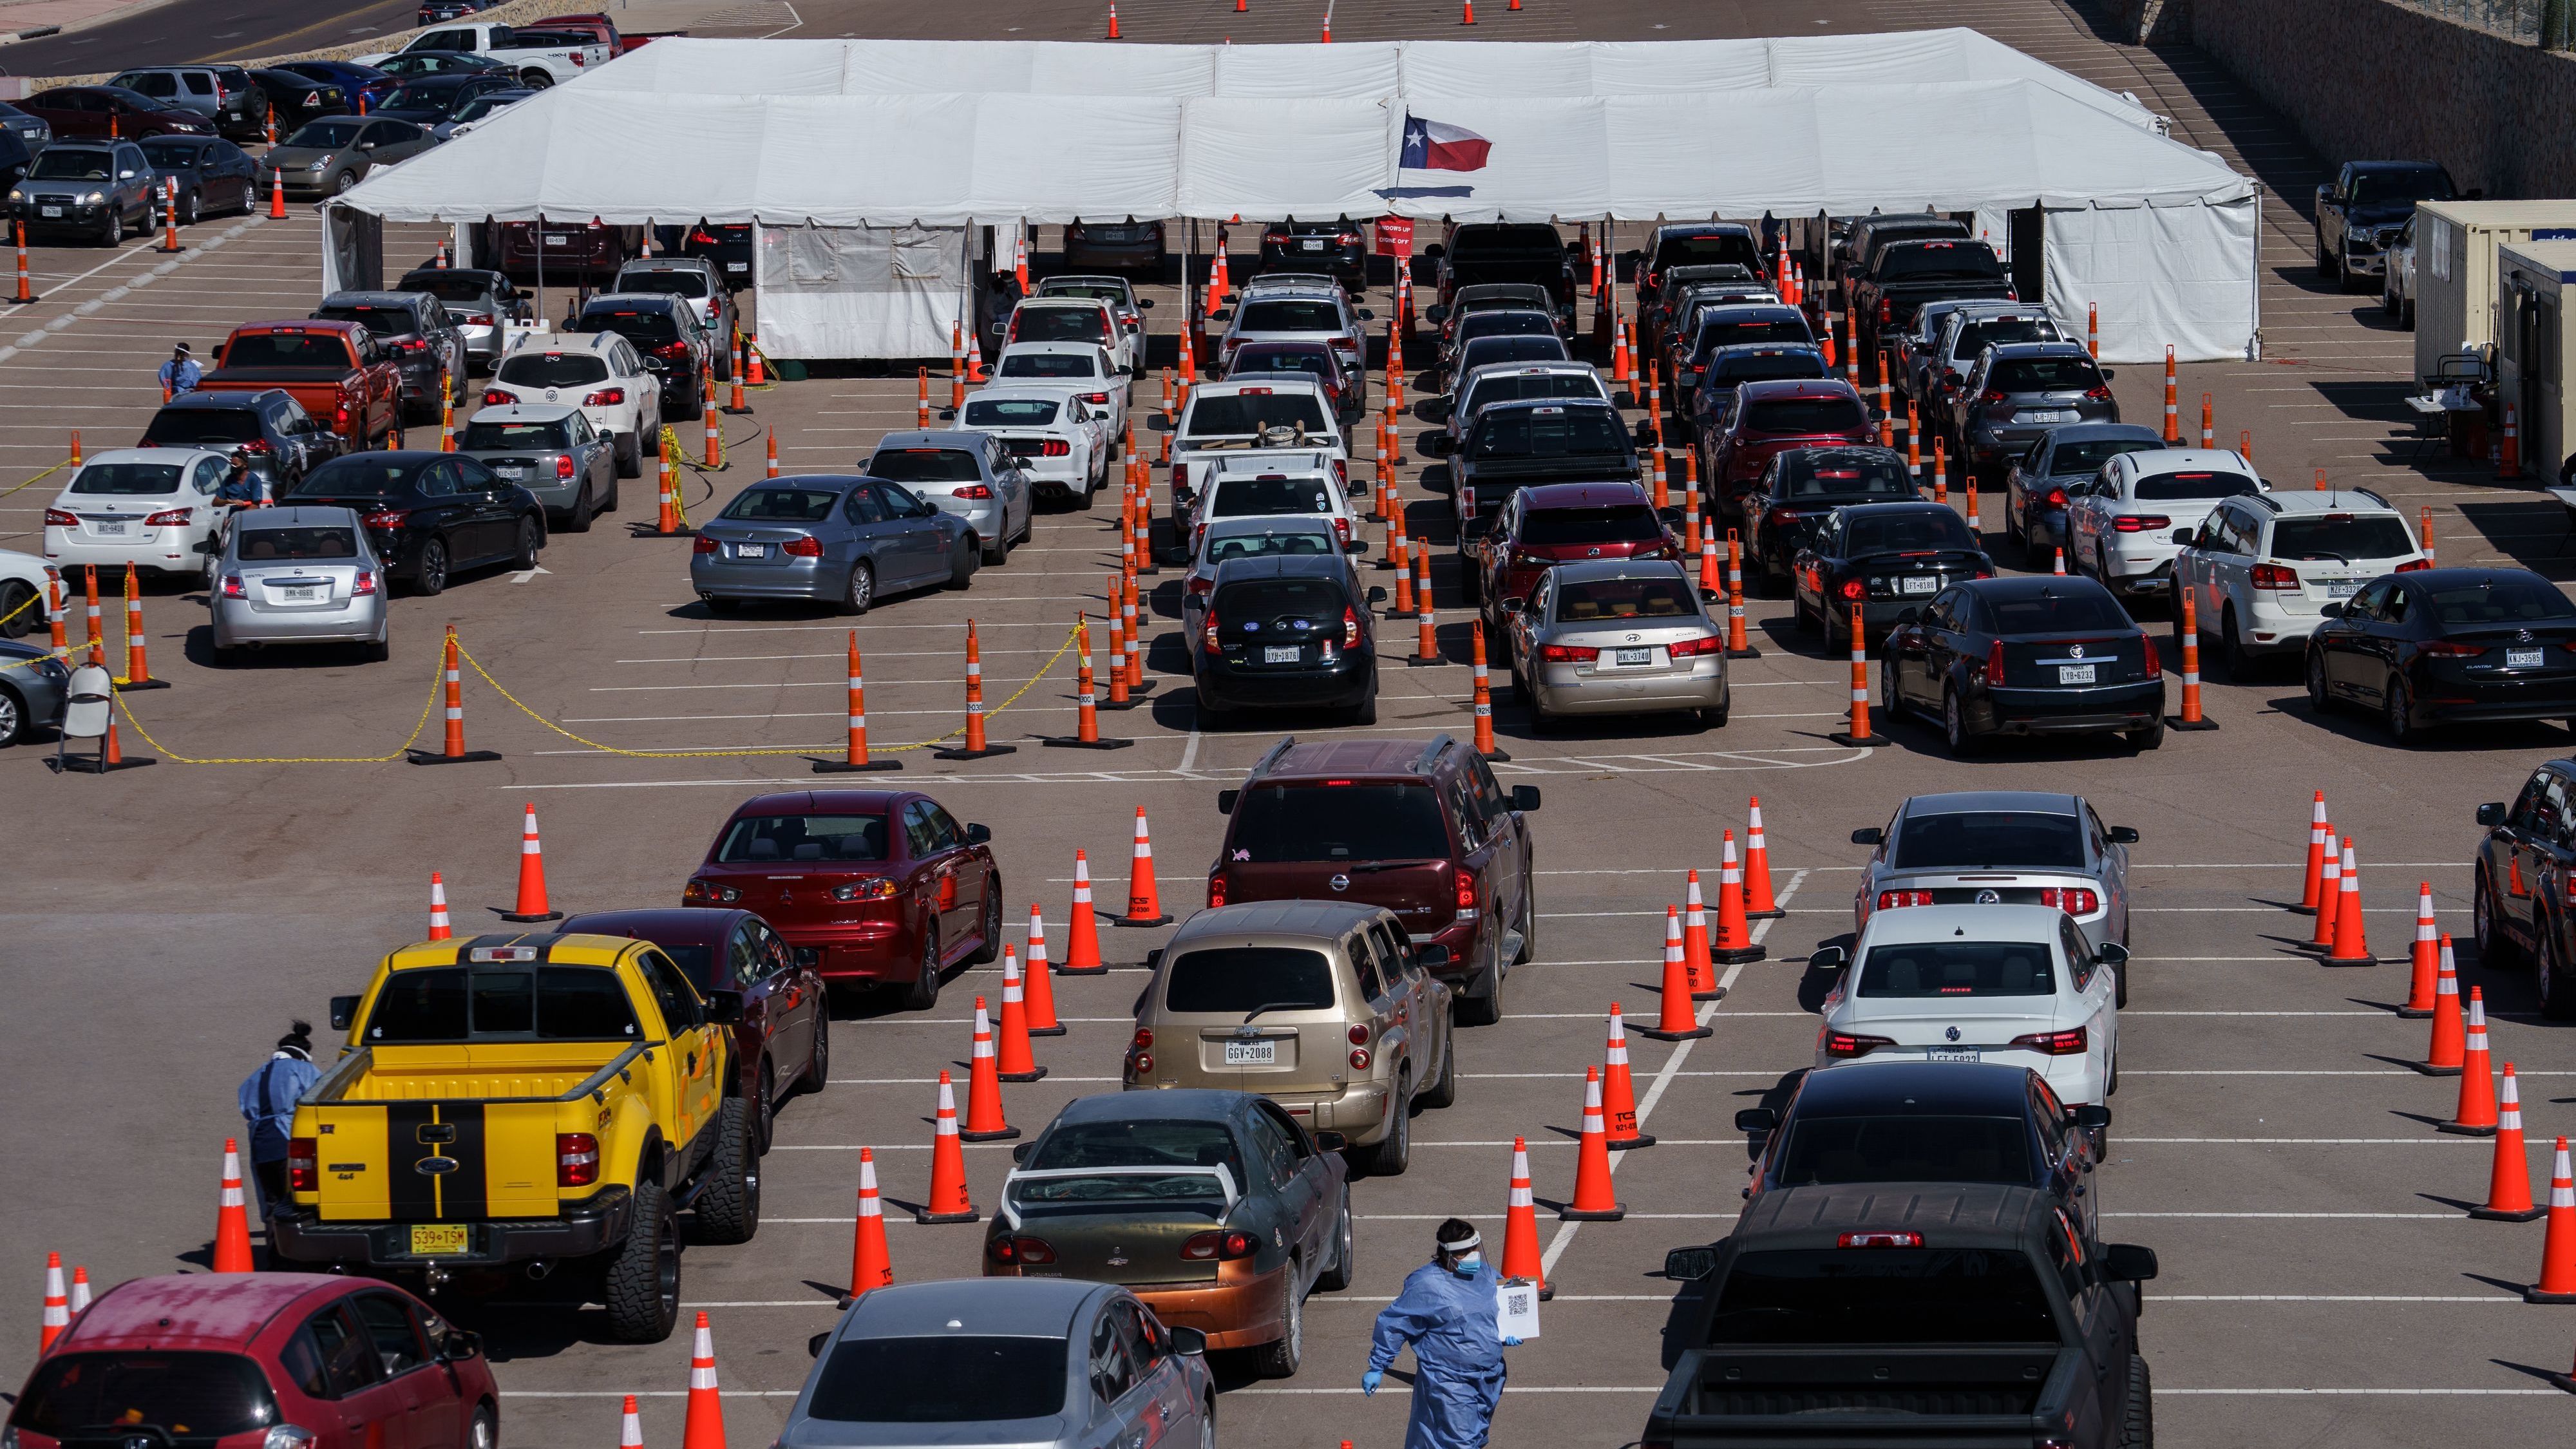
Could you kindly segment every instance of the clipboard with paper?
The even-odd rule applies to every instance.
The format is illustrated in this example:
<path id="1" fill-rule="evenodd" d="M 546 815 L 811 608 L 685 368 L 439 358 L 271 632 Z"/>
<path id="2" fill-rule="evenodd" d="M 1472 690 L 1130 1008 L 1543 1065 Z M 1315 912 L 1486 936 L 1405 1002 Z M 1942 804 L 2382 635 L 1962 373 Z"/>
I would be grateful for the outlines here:
<path id="1" fill-rule="evenodd" d="M 1496 1290 L 1498 1338 L 1527 1341 L 1540 1337 L 1539 1300 L 1539 1285 L 1530 1279 L 1513 1278 L 1500 1281 Z"/>

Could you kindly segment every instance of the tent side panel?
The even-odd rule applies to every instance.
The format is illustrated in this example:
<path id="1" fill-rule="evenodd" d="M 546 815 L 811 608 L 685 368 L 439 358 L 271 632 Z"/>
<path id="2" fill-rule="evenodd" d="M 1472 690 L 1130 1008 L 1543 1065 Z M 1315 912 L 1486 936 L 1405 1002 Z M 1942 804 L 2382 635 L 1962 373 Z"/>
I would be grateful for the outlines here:
<path id="1" fill-rule="evenodd" d="M 2228 202 L 2157 207 L 2048 209 L 2045 219 L 2045 305 L 2067 335 L 2083 337 L 2089 303 L 2100 306 L 2101 360 L 2120 363 L 2160 362 L 2168 345 L 2182 361 L 2230 360 L 2251 357 L 2256 324 L 2253 303 L 2255 200 L 2250 197 Z"/>

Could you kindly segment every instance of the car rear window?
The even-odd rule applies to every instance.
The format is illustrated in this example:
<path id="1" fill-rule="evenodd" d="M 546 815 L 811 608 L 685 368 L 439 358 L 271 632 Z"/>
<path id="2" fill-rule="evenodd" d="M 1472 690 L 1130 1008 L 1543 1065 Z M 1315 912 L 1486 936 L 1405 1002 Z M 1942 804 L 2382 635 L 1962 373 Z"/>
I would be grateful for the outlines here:
<path id="1" fill-rule="evenodd" d="M 1642 502 L 1609 505 L 1534 509 L 1527 514 L 1520 528 L 1521 541 L 1540 546 L 1590 545 L 1620 542 L 1644 542 L 1662 537 L 1662 525 L 1651 507 Z"/>
<path id="2" fill-rule="evenodd" d="M 1476 312 L 1458 322 L 1453 336 L 1461 343 L 1481 337 L 1516 336 L 1557 336 L 1552 316 L 1538 312 L 1511 310 Z"/>
<path id="3" fill-rule="evenodd" d="M 1237 533 L 1211 536 L 1206 543 L 1205 564 L 1211 568 L 1229 559 L 1269 556 L 1318 556 L 1336 552 L 1335 540 L 1323 532 L 1289 531 L 1258 533 Z"/>
<path id="4" fill-rule="evenodd" d="M 1792 455 L 1783 459 L 1780 471 L 1784 497 L 1796 500 L 1854 497 L 1911 498 L 1917 490 L 1905 466 L 1893 458 L 1843 455 L 1820 458 Z"/>
<path id="5" fill-rule="evenodd" d="M 1332 512 L 1331 488 L 1322 479 L 1311 477 L 1253 478 L 1221 478 L 1209 503 L 1211 517 L 1237 517 Z"/>
<path id="6" fill-rule="evenodd" d="M 1287 372 L 1311 374 L 1320 377 L 1331 377 L 1332 369 L 1328 355 L 1320 350 L 1248 347 L 1239 349 L 1230 368 L 1229 373 L 1264 372 Z"/>
<path id="7" fill-rule="evenodd" d="M 2115 631 L 2126 636 L 2137 629 L 2122 607 L 2106 593 L 2096 590 L 2063 594 L 2048 592 L 2017 598 L 1988 598 L 1983 601 L 1998 633 L 2012 635 L 2087 630 Z"/>
<path id="8" fill-rule="evenodd" d="M 888 823 L 883 815 L 781 815 L 747 817 L 733 822 L 718 847 L 715 860 L 725 865 L 776 861 L 885 861 Z"/>
<path id="9" fill-rule="evenodd" d="M 828 518 L 844 496 L 836 491 L 787 487 L 764 487 L 744 490 L 718 516 L 724 520 L 806 524 L 822 522 Z"/>
<path id="10" fill-rule="evenodd" d="M 1797 1186 L 1909 1181 L 2015 1184 L 2032 1182 L 2028 1124 L 2010 1117 L 1893 1116 L 1800 1118 L 1793 1121 L 1777 1173 L 1781 1186 Z"/>
<path id="11" fill-rule="evenodd" d="M 1926 943 L 1892 943 L 1871 947 L 1858 964 L 1856 996 L 1895 999 L 2050 995 L 2056 990 L 2051 947 L 2045 942 L 1999 942 L 1945 941 Z"/>
<path id="12" fill-rule="evenodd" d="M 1890 862 L 1897 870 L 1979 869 L 2081 870 L 2086 862 L 2078 819 L 2068 814 L 1999 810 L 1910 815 L 1901 827 Z"/>
<path id="13" fill-rule="evenodd" d="M 1188 1118 L 1132 1118 L 1121 1120 L 1062 1123 L 1047 1131 L 1025 1165 L 1032 1170 L 1055 1171 L 1123 1167 L 1228 1167 L 1240 1188 L 1245 1183 L 1232 1134 L 1223 1122 Z"/>
<path id="14" fill-rule="evenodd" d="M 962 421 L 969 427 L 1042 427 L 1053 423 L 1060 406 L 1056 401 L 1044 399 L 969 399 Z"/>
<path id="15" fill-rule="evenodd" d="M 600 309 L 585 312 L 569 330 L 589 334 L 613 332 L 639 344 L 654 346 L 678 341 L 681 335 L 679 325 L 673 316 L 664 312 L 633 309 Z"/>
<path id="16" fill-rule="evenodd" d="M 290 498 L 391 497 L 410 492 L 426 463 L 418 461 L 383 462 L 380 455 L 349 455 L 330 460 L 288 488 L 283 496 Z"/>
<path id="17" fill-rule="evenodd" d="M 1561 339 L 1549 333 L 1472 338 L 1461 347 L 1458 362 L 1460 371 L 1501 363 L 1568 361 L 1572 356 Z M 1581 397 L 1599 397 L 1597 390 L 1572 394 Z"/>
<path id="18" fill-rule="evenodd" d="M 310 560 L 346 560 L 358 557 L 354 527 L 270 526 L 243 529 L 235 545 L 238 559 L 245 563 Z"/>
<path id="19" fill-rule="evenodd" d="M 1335 636 L 1351 602 L 1338 585 L 1327 580 L 1290 578 L 1241 581 L 1223 587 L 1211 603 L 1211 625 L 1230 632 L 1248 635 L 1265 631 L 1318 638 Z"/>
<path id="20" fill-rule="evenodd" d="M 1344 330 L 1339 306 L 1329 301 L 1315 300 L 1278 299 L 1244 303 L 1236 329 L 1238 333 L 1274 332 L 1313 332 L 1338 333 Z"/>
<path id="21" fill-rule="evenodd" d="M 1015 341 L 1103 341 L 1108 335 L 1105 315 L 1096 309 L 1062 306 L 1020 308 L 1015 311 L 1009 336 Z"/>
<path id="22" fill-rule="evenodd" d="M 2295 560 L 2340 560 L 2345 562 L 2403 556 L 2413 552 L 2414 543 L 2402 518 L 2385 515 L 2328 515 L 2280 519 L 2275 522 L 2269 553 L 2271 557 Z"/>
<path id="23" fill-rule="evenodd" d="M 342 149 L 355 143 L 365 124 L 363 120 L 324 120 L 310 122 L 296 130 L 284 143 L 285 147 L 327 150 Z"/>
<path id="24" fill-rule="evenodd" d="M 945 1334 L 934 1337 L 849 1339 L 835 1346 L 813 1382 L 806 1412 L 816 1420 L 857 1423 L 967 1423 L 1040 1418 L 1059 1414 L 1064 1408 L 1069 1346 L 1064 1338 Z"/>
<path id="25" fill-rule="evenodd" d="M 954 448 L 887 448 L 880 450 L 870 461 L 868 472 L 875 477 L 903 483 L 961 483 L 982 481 L 982 463 L 976 453 Z"/>
<path id="26" fill-rule="evenodd" d="M 253 441 L 262 437 L 258 419 L 247 409 L 217 408 L 164 409 L 153 418 L 144 435 L 145 442 L 167 446 L 227 445 Z"/>
<path id="27" fill-rule="evenodd" d="M 2136 483 L 2135 496 L 2138 501 L 2185 501 L 2208 500 L 2252 494 L 2260 491 L 2255 480 L 2243 474 L 2227 471 L 2191 471 L 2145 474 Z"/>
<path id="28" fill-rule="evenodd" d="M 1696 613 L 1695 601 L 1685 584 L 1676 578 L 1595 580 L 1560 584 L 1557 595 L 1556 616 L 1560 622 L 1584 622 L 1638 618 L 1684 618 Z"/>
<path id="29" fill-rule="evenodd" d="M 1759 1251 L 1739 1254 L 1722 1282 L 1708 1332 L 1709 1346 L 1806 1346 L 1998 1344 L 2057 1344 L 2060 1334 L 2037 1270 L 2022 1252 L 1994 1249 L 1928 1247 Z"/>
<path id="30" fill-rule="evenodd" d="M 500 970 L 439 967 L 393 973 L 379 992 L 361 1038 L 366 1044 L 445 1043 L 492 1038 L 580 1041 L 638 1039 L 641 1031 L 616 973 L 598 967 L 550 966 Z"/>
<path id="31" fill-rule="evenodd" d="M 1478 379 L 1470 388 L 1459 411 L 1470 418 L 1484 406 L 1501 401 L 1568 398 L 1598 400 L 1605 396 L 1598 381 L 1588 373 L 1510 373 Z"/>
<path id="32" fill-rule="evenodd" d="M 703 273 L 680 269 L 651 269 L 621 273 L 616 280 L 614 290 L 625 292 L 648 292 L 701 300 L 710 294 L 708 277 Z"/>
<path id="33" fill-rule="evenodd" d="M 1308 436 L 1326 437 L 1328 427 L 1319 399 L 1303 389 L 1289 392 L 1249 390 L 1218 394 L 1194 390 L 1188 413 L 1182 423 L 1183 438 L 1256 434 L 1269 427 L 1303 428 Z"/>
<path id="34" fill-rule="evenodd" d="M 1127 292 L 1113 284 L 1082 283 L 1047 281 L 1039 284 L 1038 295 L 1042 297 L 1072 297 L 1106 301 L 1116 306 L 1127 306 Z"/>
<path id="35" fill-rule="evenodd" d="M 1964 323 L 1954 345 L 1952 357 L 1974 359 L 1987 346 L 2021 342 L 2057 340 L 2058 335 L 2052 322 L 2044 318 L 2020 318 L 2016 317 Z"/>
<path id="36" fill-rule="evenodd" d="M 1084 354 L 1022 353 L 1002 357 L 995 375 L 1006 378 L 1089 379 L 1099 376 L 1098 359 Z"/>
<path id="37" fill-rule="evenodd" d="M 1750 236 L 1737 233 L 1667 237 L 1658 246 L 1656 260 L 1657 272 L 1678 266 L 1732 264 L 1759 268 L 1761 260 L 1757 245 Z"/>
<path id="38" fill-rule="evenodd" d="M 583 386 L 607 380 L 609 374 L 605 360 L 593 353 L 520 353 L 504 359 L 499 366 L 496 381 L 511 386 L 535 388 L 562 388 Z"/>
<path id="39" fill-rule="evenodd" d="M 1460 228 L 1451 238 L 1451 251 L 1455 254 L 1486 252 L 1515 252 L 1545 250 L 1561 250 L 1564 242 L 1553 226 L 1538 224 L 1489 224 Z"/>
<path id="40" fill-rule="evenodd" d="M 1228 862 L 1266 863 L 1446 859 L 1450 853 L 1447 827 L 1428 784 L 1327 783 L 1283 783 L 1246 789 L 1237 805 L 1225 855 Z"/>
<path id="41" fill-rule="evenodd" d="M 2098 369 L 2089 358 L 2067 356 L 1999 360 L 1990 371 L 1986 385 L 1988 390 L 2012 393 L 2092 390 L 2103 386 Z"/>
<path id="42" fill-rule="evenodd" d="M 1812 379 L 1828 377 L 1820 355 L 1805 350 L 1741 354 L 1710 358 L 1707 364 L 1712 381 L 1723 384 L 1740 384 L 1747 381 Z"/>
<path id="43" fill-rule="evenodd" d="M 2149 438 L 2113 438 L 2076 441 L 2061 441 L 2055 445 L 2050 458 L 2050 473 L 2052 477 L 2096 472 L 2102 464 L 2117 456 L 2133 452 L 2161 450 L 2162 442 Z"/>
<path id="44" fill-rule="evenodd" d="M 1542 404 L 1489 413 L 1479 419 L 1473 438 L 1472 456 L 1483 458 L 1626 454 L 1629 440 L 1616 415 L 1607 408 Z"/>
<path id="45" fill-rule="evenodd" d="M 327 368 L 338 372 L 350 367 L 349 343 L 337 332 L 280 332 L 247 334 L 231 340 L 218 364 L 225 368 Z"/>
<path id="46" fill-rule="evenodd" d="M 106 1351 L 59 1353 L 41 1359 L 8 1421 L 12 1427 L 60 1440 L 84 1430 L 121 1442 L 130 1434 L 150 1427 L 170 1437 L 208 1444 L 220 1437 L 260 1431 L 278 1421 L 277 1405 L 260 1365 L 244 1355 L 219 1352 Z"/>
<path id="47" fill-rule="evenodd" d="M 2424 588 L 2431 597 L 2436 615 L 2443 624 L 2464 626 L 2501 625 L 2576 618 L 2576 606 L 2555 586 L 2537 579 L 2503 578 L 2468 586 Z"/>
<path id="48" fill-rule="evenodd" d="M 2003 270 L 1993 251 L 1987 245 L 1961 240 L 1892 245 L 1880 254 L 1875 276 L 1878 281 L 1952 279 L 1965 280 L 2002 280 Z"/>
<path id="49" fill-rule="evenodd" d="M 1814 340 L 1811 330 L 1801 321 L 1790 318 L 1718 319 L 1705 320 L 1699 331 L 1697 349 L 1701 355 L 1714 348 L 1773 343 L 1811 344 Z"/>
<path id="50" fill-rule="evenodd" d="M 185 465 L 178 463 L 94 463 L 85 467 L 73 480 L 68 491 L 74 495 L 93 496 L 163 496 L 179 491 Z"/>
<path id="51" fill-rule="evenodd" d="M 1191 950 L 1166 967 L 1165 1007 L 1174 1013 L 1242 1015 L 1264 1008 L 1275 1010 L 1324 1010 L 1335 1004 L 1334 974 L 1329 958 L 1317 950 L 1289 947 L 1226 947 Z"/>
<path id="52" fill-rule="evenodd" d="M 484 422 L 479 420 L 469 423 L 462 445 L 468 451 L 516 449 L 562 449 L 571 447 L 570 425 L 568 421 L 531 422 L 525 421 Z"/>
<path id="53" fill-rule="evenodd" d="M 1980 542 L 1959 516 L 1947 510 L 1848 518 L 1844 532 L 1844 556 L 1857 557 L 1871 554 L 1978 550 Z"/>
<path id="54" fill-rule="evenodd" d="M 1742 426 L 1745 431 L 1772 433 L 1857 434 L 1868 428 L 1867 416 L 1858 400 L 1847 396 L 1773 398 L 1754 401 L 1747 406 Z"/>

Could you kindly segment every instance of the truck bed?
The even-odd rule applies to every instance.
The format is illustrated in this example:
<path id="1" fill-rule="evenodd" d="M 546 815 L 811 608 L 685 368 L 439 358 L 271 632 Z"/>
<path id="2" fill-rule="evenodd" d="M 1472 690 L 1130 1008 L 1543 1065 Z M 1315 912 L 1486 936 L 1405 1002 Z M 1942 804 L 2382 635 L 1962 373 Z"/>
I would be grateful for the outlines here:
<path id="1" fill-rule="evenodd" d="M 2046 1345 L 1986 1349 L 1710 1349 L 1698 1351 L 1695 1371 L 1679 1403 L 1658 1409 L 1671 1415 L 1674 1446 L 1939 1444 L 2029 1446 L 2042 1403 L 2063 1399 L 2071 1386 L 2056 1381 L 2080 1368 L 2081 1354 Z"/>
<path id="2" fill-rule="evenodd" d="M 596 1063 L 597 1044 L 569 1043 L 562 1046 L 523 1044 L 440 1047 L 404 1046 L 358 1052 L 328 1071 L 308 1099 L 320 1103 L 407 1101 L 560 1101 L 572 1098 L 594 1079 L 621 1068 L 655 1042 L 630 1045 L 604 1069 Z M 566 1063 L 564 1057 L 590 1058 Z"/>

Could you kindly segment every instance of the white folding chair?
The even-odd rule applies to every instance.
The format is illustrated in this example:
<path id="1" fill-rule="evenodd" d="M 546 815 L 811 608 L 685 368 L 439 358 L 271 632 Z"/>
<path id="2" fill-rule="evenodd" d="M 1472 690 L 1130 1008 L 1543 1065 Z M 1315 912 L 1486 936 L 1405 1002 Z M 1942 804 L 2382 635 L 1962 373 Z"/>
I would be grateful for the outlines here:
<path id="1" fill-rule="evenodd" d="M 57 733 L 57 755 L 52 763 L 57 773 L 69 769 L 103 774 L 107 772 L 106 741 L 113 706 L 111 674 L 102 666 L 84 665 L 71 672 L 61 725 Z M 96 755 L 70 756 L 65 752 L 69 741 L 96 741 Z"/>

